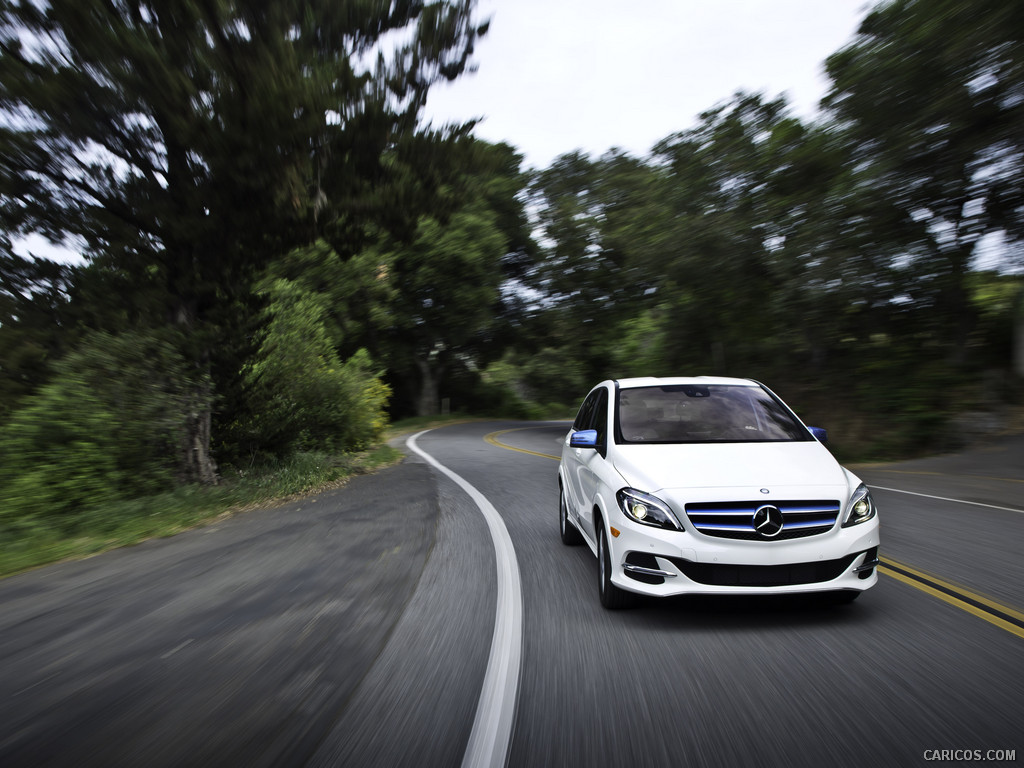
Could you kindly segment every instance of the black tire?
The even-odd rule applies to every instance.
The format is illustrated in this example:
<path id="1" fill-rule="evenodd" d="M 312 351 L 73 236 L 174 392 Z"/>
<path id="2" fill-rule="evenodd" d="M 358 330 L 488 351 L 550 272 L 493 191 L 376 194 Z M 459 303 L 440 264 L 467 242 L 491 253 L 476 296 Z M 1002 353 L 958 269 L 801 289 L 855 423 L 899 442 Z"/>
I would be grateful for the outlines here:
<path id="1" fill-rule="evenodd" d="M 605 609 L 616 610 L 627 607 L 633 603 L 633 594 L 617 587 L 611 581 L 611 562 L 609 549 L 603 523 L 599 518 L 595 520 L 597 530 L 599 571 L 599 592 L 601 604 Z"/>
<path id="2" fill-rule="evenodd" d="M 582 543 L 582 538 L 579 531 L 568 519 L 567 506 L 564 499 L 564 493 L 560 485 L 559 490 L 559 518 L 560 536 L 562 543 L 568 546 L 574 546 Z"/>

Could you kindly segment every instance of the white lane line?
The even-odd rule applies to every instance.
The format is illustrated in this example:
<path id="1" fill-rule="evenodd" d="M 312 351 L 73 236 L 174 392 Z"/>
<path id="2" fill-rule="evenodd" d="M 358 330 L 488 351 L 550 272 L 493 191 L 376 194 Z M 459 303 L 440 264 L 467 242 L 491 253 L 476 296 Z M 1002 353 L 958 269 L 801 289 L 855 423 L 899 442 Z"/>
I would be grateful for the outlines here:
<path id="1" fill-rule="evenodd" d="M 462 763 L 463 768 L 502 768 L 506 764 L 515 719 L 521 661 L 523 612 L 520 574 L 512 542 L 501 516 L 487 498 L 466 480 L 443 465 L 416 445 L 416 440 L 430 429 L 409 437 L 406 446 L 460 486 L 478 506 L 488 525 L 496 554 L 497 576 L 497 605 L 490 654 L 475 718 Z"/>
<path id="2" fill-rule="evenodd" d="M 195 640 L 190 638 L 183 642 L 160 657 L 162 660 L 168 658 L 184 648 L 193 642 Z"/>
<path id="3" fill-rule="evenodd" d="M 1005 507 L 982 503 L 950 498 L 885 487 L 874 485 L 869 485 L 869 488 L 913 495 L 938 500 L 970 505 L 1005 511 L 1015 512 L 1024 514 L 1024 510 L 1015 508 Z"/>

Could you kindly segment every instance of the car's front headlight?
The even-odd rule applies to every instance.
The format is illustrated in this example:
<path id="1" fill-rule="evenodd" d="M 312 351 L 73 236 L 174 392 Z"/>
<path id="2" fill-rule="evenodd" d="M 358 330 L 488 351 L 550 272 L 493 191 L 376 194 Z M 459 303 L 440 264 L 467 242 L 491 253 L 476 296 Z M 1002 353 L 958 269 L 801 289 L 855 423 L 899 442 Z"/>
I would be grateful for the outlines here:
<path id="1" fill-rule="evenodd" d="M 842 526 L 847 527 L 868 521 L 874 517 L 876 513 L 874 502 L 867 487 L 862 483 L 857 488 L 851 497 L 848 510 Z"/>
<path id="2" fill-rule="evenodd" d="M 649 494 L 630 488 L 623 488 L 617 492 L 616 497 L 620 508 L 628 518 L 640 524 L 671 530 L 683 530 L 672 510 L 665 502 Z"/>

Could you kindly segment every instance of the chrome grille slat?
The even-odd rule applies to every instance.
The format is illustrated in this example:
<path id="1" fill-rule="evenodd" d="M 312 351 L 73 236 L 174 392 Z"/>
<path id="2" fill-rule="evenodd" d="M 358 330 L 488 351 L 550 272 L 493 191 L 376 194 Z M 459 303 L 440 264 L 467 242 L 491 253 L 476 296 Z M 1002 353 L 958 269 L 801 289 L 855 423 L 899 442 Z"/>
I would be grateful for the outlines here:
<path id="1" fill-rule="evenodd" d="M 797 500 L 791 501 L 757 500 L 755 501 L 701 502 L 685 505 L 686 516 L 697 531 L 702 534 L 715 537 L 759 541 L 778 541 L 817 535 L 832 529 L 838 521 L 841 507 L 838 501 L 826 500 Z M 783 529 L 775 537 L 764 537 L 754 529 L 753 518 L 755 511 L 765 505 L 777 507 L 783 515 Z"/>
<path id="2" fill-rule="evenodd" d="M 741 509 L 733 511 L 717 510 L 709 512 L 700 512 L 699 514 L 704 517 L 734 517 L 739 516 L 750 517 L 752 513 L 747 510 Z"/>

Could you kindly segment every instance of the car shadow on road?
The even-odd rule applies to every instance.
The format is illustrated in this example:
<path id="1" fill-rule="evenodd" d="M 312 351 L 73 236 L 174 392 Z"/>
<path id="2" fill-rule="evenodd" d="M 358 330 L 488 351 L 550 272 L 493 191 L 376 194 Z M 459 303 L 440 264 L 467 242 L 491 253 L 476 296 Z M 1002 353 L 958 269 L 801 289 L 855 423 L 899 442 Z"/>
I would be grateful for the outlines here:
<path id="1" fill-rule="evenodd" d="M 638 597 L 634 606 L 621 614 L 655 628 L 678 629 L 739 630 L 761 631 L 774 628 L 815 627 L 833 628 L 845 625 L 857 625 L 872 620 L 878 609 L 873 605 L 869 594 L 852 604 L 839 602 L 832 593 L 816 594 L 770 595 L 696 595 L 661 598 Z"/>

